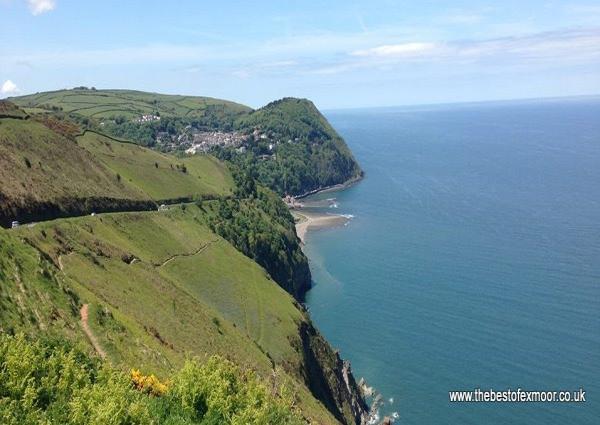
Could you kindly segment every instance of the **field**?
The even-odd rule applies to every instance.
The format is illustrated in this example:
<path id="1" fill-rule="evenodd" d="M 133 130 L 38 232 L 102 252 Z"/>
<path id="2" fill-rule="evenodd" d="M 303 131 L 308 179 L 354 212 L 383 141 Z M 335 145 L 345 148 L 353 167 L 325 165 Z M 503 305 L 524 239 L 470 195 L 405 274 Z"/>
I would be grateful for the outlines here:
<path id="1" fill-rule="evenodd" d="M 233 102 L 207 97 L 156 94 L 129 90 L 105 90 L 75 89 L 41 93 L 9 99 L 23 108 L 37 108 L 34 110 L 61 110 L 68 113 L 76 113 L 90 118 L 103 119 L 108 119 L 115 116 L 121 116 L 131 119 L 146 115 L 158 113 L 162 116 L 193 117 L 203 116 L 207 108 L 221 108 L 235 114 L 249 112 L 250 108 Z"/>

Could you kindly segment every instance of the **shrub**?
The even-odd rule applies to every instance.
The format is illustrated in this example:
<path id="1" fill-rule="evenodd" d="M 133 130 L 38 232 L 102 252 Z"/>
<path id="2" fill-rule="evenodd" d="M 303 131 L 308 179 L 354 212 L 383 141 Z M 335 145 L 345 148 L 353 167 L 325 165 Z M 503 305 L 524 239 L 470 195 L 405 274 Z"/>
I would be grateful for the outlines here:
<path id="1" fill-rule="evenodd" d="M 168 389 L 168 385 L 166 383 L 162 383 L 155 375 L 143 375 L 140 371 L 136 369 L 132 369 L 130 373 L 131 377 L 131 381 L 136 389 L 145 393 L 156 396 L 162 396 L 166 393 Z"/>
<path id="2" fill-rule="evenodd" d="M 292 401 L 284 392 L 273 393 L 250 371 L 244 371 L 229 361 L 217 356 L 210 358 L 204 366 L 194 360 L 187 361 L 169 384 L 162 382 L 154 375 L 145 376 L 139 370 L 132 370 L 129 376 L 105 363 L 90 358 L 82 351 L 63 341 L 31 341 L 21 334 L 12 336 L 0 334 L 0 423 L 8 425 L 27 424 L 121 425 L 146 424 L 298 424 L 302 422 L 292 407 Z"/>

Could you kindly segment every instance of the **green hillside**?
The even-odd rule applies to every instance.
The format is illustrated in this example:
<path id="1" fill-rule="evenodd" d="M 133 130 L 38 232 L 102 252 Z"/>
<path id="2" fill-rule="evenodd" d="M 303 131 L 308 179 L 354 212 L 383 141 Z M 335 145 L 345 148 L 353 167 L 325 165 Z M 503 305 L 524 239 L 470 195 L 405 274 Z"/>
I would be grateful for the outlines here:
<path id="1" fill-rule="evenodd" d="M 134 369 L 129 374 L 97 361 L 72 344 L 42 338 L 33 341 L 20 334 L 16 336 L 0 335 L 0 420 L 5 425 L 40 424 L 67 424 L 78 425 L 177 424 L 184 425 L 218 423 L 247 424 L 303 424 L 302 418 L 295 407 L 289 390 L 270 388 L 251 371 L 242 369 L 219 356 L 214 356 L 204 364 L 190 360 L 167 381 L 161 381 L 153 375 L 145 375 Z"/>
<path id="2" fill-rule="evenodd" d="M 237 155 L 231 151 L 219 153 L 221 157 L 232 160 L 243 168 L 255 173 L 260 182 L 280 194 L 300 194 L 326 187 L 344 183 L 362 176 L 361 169 L 343 140 L 318 110 L 313 103 L 305 99 L 285 98 L 238 118 L 235 126 L 249 132 L 256 128 L 266 139 L 260 138 L 250 143 L 249 148 L 244 155 Z M 264 160 L 262 155 L 269 155 L 269 159 Z"/>
<path id="3" fill-rule="evenodd" d="M 132 144 L 121 143 L 104 136 L 89 131 L 73 140 L 32 119 L 0 118 L 0 223 L 6 227 L 13 219 L 27 221 L 101 211 L 155 208 L 155 203 L 170 199 L 227 196 L 232 194 L 233 181 L 225 166 L 209 156 L 197 156 L 181 159 L 163 154 Z"/>
<path id="4" fill-rule="evenodd" d="M 283 381 L 291 383 L 298 395 L 297 401 L 303 413 L 319 423 L 328 423 L 333 420 L 310 393 L 311 383 L 336 381 L 340 372 L 319 363 L 325 351 L 334 354 L 327 344 L 314 336 L 307 339 L 300 330 L 311 326 L 309 320 L 289 295 L 272 282 L 264 270 L 203 225 L 203 212 L 197 206 L 189 205 L 159 212 L 120 213 L 52 221 L 7 232 L 39 250 L 52 265 L 52 273 L 62 275 L 76 297 L 76 305 L 89 304 L 89 325 L 103 353 L 116 364 L 140 369 L 164 377 L 183 364 L 188 354 L 193 354 L 205 360 L 213 354 L 224 356 L 242 367 L 251 369 L 266 377 L 278 369 Z M 351 410 L 344 398 L 330 393 L 341 391 L 329 389 L 327 385 L 322 385 L 333 410 L 343 419 Z M 16 331 L 31 329 L 30 322 L 20 322 L 7 318 L 7 323 Z M 61 295 L 62 305 L 74 296 Z M 39 289 L 32 287 L 30 296 L 35 296 Z M 73 307 L 68 319 L 75 322 L 73 314 Z"/>
<path id="5" fill-rule="evenodd" d="M 210 155 L 179 156 L 159 152 L 80 127 L 62 113 L 30 114 L 7 102 L 2 102 L 5 113 L 0 120 L 0 221 L 5 227 L 16 219 L 29 224 L 10 230 L 0 229 L 0 337 L 22 332 L 29 337 L 18 344 L 20 350 L 44 350 L 74 345 L 103 362 L 120 380 L 133 367 L 164 380 L 187 368 L 186 360 L 192 357 L 200 369 L 216 355 L 241 374 L 254 373 L 273 390 L 278 388 L 294 397 L 273 408 L 293 422 L 296 410 L 308 423 L 359 423 L 367 408 L 349 368 L 314 327 L 299 301 L 310 285 L 310 270 L 295 233 L 293 218 L 278 196 L 255 182 L 253 165 L 226 165 Z M 0 387 L 0 422 L 18 423 L 32 411 L 51 415 L 49 399 L 63 393 L 55 387 L 39 409 L 18 404 L 18 389 Z M 123 397 L 149 409 L 155 408 L 129 391 Z M 102 394 L 113 382 L 101 381 L 102 387 L 84 389 Z M 34 341 L 49 340 L 50 347 L 27 348 Z M 2 356 L 11 347 L 0 350 L 0 374 L 9 360 Z M 254 384 L 244 381 L 239 391 L 244 395 Z M 218 387 L 202 389 L 209 399 Z M 124 413 L 116 423 L 132 423 Z M 75 363 L 89 361 L 78 355 Z M 177 400 L 169 409 L 181 408 Z M 233 423 L 233 412 L 224 423 Z M 211 423 L 221 423 L 215 415 Z M 169 204 L 157 210 L 158 203 Z"/>
<path id="6" fill-rule="evenodd" d="M 151 150 L 132 143 L 120 143 L 100 134 L 88 131 L 78 139 L 78 145 L 92 153 L 95 158 L 101 162 L 116 175 L 120 175 L 123 182 L 136 188 L 153 200 L 160 200 L 203 196 L 231 195 L 234 186 L 232 178 L 226 166 L 213 157 L 205 155 L 197 155 L 180 159 Z"/>
<path id="7" fill-rule="evenodd" d="M 121 90 L 107 90 L 73 89 L 11 98 L 11 101 L 33 114 L 50 113 L 67 116 L 84 127 L 129 140 L 138 144 L 164 150 L 174 150 L 183 151 L 191 146 L 193 137 L 181 138 L 189 132 L 191 128 L 201 131 L 239 132 L 245 135 L 243 143 L 246 152 L 237 152 L 238 145 L 214 147 L 214 152 L 219 158 L 233 162 L 255 176 L 263 184 L 281 195 L 290 194 L 297 195 L 346 182 L 362 177 L 362 171 L 344 141 L 313 104 L 307 99 L 286 98 L 276 101 L 256 110 L 231 102 L 210 98 L 186 96 L 177 96 Z M 167 135 L 168 142 L 158 143 L 159 135 Z M 149 116 L 149 120 L 143 120 L 142 116 Z"/>

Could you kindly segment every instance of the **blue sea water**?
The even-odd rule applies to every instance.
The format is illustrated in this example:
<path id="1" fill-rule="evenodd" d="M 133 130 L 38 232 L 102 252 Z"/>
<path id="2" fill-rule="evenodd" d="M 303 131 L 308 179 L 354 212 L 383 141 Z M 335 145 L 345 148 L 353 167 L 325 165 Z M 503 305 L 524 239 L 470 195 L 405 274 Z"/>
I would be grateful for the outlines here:
<path id="1" fill-rule="evenodd" d="M 354 215 L 348 226 L 309 232 L 306 250 L 313 271 L 314 285 L 306 301 L 314 321 L 335 347 L 352 362 L 356 377 L 364 377 L 383 394 L 386 401 L 381 414 L 399 413 L 398 424 L 600 424 L 600 98 L 582 98 L 561 100 L 339 111 L 327 112 L 327 118 L 346 140 L 367 174 L 365 180 L 343 192 L 317 194 L 316 199 L 336 197 L 339 208 L 328 211 Z M 450 404 L 447 391 L 477 389 L 586 390 L 586 402 L 578 404 Z"/>

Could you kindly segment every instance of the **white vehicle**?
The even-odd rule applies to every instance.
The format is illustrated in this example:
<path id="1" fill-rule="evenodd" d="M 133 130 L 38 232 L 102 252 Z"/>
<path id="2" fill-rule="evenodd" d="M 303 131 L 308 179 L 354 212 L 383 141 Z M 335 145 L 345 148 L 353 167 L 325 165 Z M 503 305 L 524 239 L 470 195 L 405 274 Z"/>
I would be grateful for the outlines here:
<path id="1" fill-rule="evenodd" d="M 19 227 L 20 224 L 19 221 L 12 221 L 11 226 L 11 228 L 15 228 Z"/>

